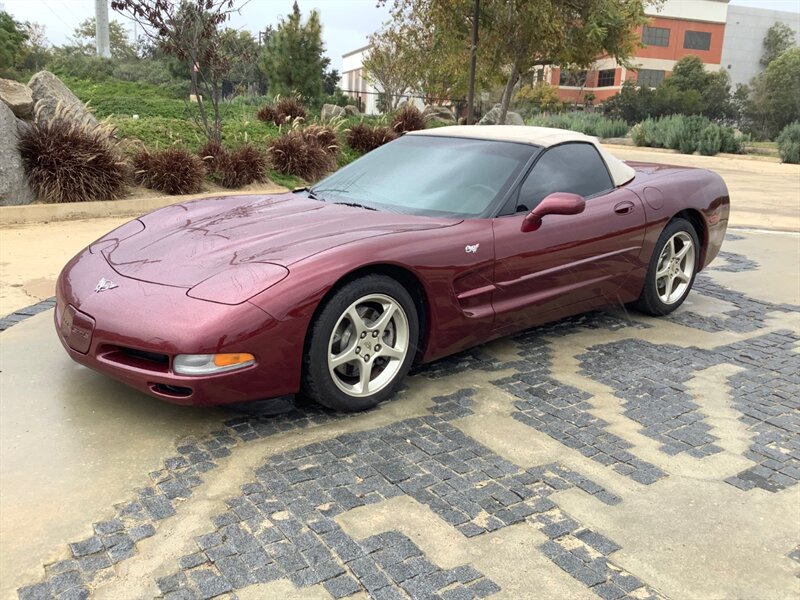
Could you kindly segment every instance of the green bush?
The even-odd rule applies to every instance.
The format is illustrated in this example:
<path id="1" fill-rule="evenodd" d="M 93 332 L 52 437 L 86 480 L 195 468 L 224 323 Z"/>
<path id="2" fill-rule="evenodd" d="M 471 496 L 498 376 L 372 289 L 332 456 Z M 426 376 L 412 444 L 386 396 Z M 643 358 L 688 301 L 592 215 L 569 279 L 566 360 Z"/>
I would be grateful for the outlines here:
<path id="1" fill-rule="evenodd" d="M 637 146 L 644 146 L 673 149 L 684 153 L 691 154 L 698 150 L 703 154 L 712 155 L 719 152 L 740 153 L 742 145 L 740 140 L 731 128 L 717 125 L 701 115 L 672 115 L 655 120 L 648 118 L 633 127 L 631 133 L 632 139 Z"/>
<path id="2" fill-rule="evenodd" d="M 784 127 L 777 139 L 778 149 L 782 162 L 796 164 L 800 163 L 800 121 L 795 121 Z"/>
<path id="3" fill-rule="evenodd" d="M 698 145 L 698 150 L 700 154 L 708 156 L 716 155 L 720 151 L 721 143 L 721 138 L 719 126 L 712 124 L 702 130 Z"/>
<path id="4" fill-rule="evenodd" d="M 608 118 L 598 113 L 571 112 L 567 113 L 547 115 L 540 115 L 528 120 L 528 125 L 567 129 L 602 138 L 623 137 L 627 134 L 630 128 L 623 120 Z"/>

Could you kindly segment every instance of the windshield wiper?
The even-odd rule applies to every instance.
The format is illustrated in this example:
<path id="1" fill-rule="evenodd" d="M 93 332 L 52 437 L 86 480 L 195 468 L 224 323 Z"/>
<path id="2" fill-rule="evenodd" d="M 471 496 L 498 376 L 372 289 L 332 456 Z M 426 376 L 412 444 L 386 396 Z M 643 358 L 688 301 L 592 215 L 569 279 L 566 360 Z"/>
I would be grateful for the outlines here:
<path id="1" fill-rule="evenodd" d="M 302 192 L 306 192 L 311 199 L 320 201 L 324 202 L 325 200 L 321 198 L 316 195 L 312 188 L 308 187 L 301 187 L 299 188 L 291 189 L 292 193 Z"/>
<path id="2" fill-rule="evenodd" d="M 334 202 L 333 204 L 343 205 L 353 207 L 361 208 L 374 211 L 378 211 L 377 210 L 376 208 L 357 203 L 351 202 Z"/>

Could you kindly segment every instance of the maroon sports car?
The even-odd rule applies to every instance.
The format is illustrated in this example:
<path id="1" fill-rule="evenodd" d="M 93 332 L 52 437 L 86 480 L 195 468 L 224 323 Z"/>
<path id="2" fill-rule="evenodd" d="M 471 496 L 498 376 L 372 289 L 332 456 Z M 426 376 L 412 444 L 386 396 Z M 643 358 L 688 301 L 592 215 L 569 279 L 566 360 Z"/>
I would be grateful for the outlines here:
<path id="1" fill-rule="evenodd" d="M 650 315 L 665 315 L 683 303 L 696 276 L 719 252 L 728 221 L 729 196 L 722 178 L 707 170 L 619 161 L 590 137 L 564 130 L 506 126 L 457 126 L 414 132 L 371 152 L 308 189 L 283 194 L 202 199 L 166 207 L 125 224 L 89 246 L 66 265 L 57 284 L 56 328 L 68 354 L 76 361 L 159 398 L 180 404 L 213 405 L 302 393 L 328 407 L 346 411 L 366 409 L 391 396 L 414 361 L 429 362 L 492 339 L 573 314 L 610 305 L 630 304 Z"/>

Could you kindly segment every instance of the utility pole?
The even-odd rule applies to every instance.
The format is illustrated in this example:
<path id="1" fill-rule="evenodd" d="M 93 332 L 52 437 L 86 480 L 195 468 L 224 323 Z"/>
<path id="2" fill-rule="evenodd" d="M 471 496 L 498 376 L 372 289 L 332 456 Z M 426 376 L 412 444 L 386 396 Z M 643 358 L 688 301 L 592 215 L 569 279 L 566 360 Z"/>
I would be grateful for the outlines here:
<path id="1" fill-rule="evenodd" d="M 480 0 L 475 0 L 474 7 L 474 11 L 472 29 L 472 38 L 469 83 L 467 124 L 471 126 L 474 122 L 475 79 L 477 54 L 479 17 L 480 9 Z"/>
<path id="2" fill-rule="evenodd" d="M 96 51 L 98 56 L 106 58 L 111 57 L 110 48 L 109 23 L 108 0 L 95 0 L 96 20 Z"/>

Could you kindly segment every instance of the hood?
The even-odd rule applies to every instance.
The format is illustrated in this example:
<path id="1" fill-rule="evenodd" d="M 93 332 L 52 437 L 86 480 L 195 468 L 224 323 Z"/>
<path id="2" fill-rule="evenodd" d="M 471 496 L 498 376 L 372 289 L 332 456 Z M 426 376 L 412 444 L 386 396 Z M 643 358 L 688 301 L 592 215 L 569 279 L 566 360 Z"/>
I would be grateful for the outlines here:
<path id="1" fill-rule="evenodd" d="M 320 202 L 298 194 L 287 193 L 273 196 L 239 196 L 209 198 L 168 206 L 138 219 L 145 225 L 143 230 L 103 250 L 104 255 L 112 268 L 123 276 L 149 282 L 182 287 L 191 287 L 229 268 L 256 263 L 270 263 L 285 267 L 318 253 L 363 239 L 408 231 L 440 228 L 457 224 L 458 220 L 395 214 Z"/>

